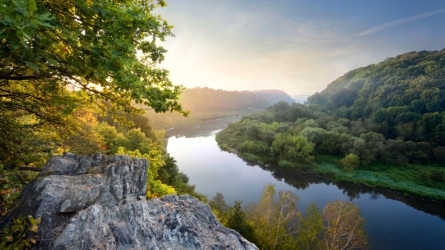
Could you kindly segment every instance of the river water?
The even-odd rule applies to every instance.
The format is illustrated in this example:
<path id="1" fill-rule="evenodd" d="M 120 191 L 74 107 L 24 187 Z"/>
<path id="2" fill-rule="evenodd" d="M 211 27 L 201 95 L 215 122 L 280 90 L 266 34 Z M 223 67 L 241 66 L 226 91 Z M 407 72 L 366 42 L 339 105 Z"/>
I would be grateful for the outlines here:
<path id="1" fill-rule="evenodd" d="M 216 122 L 211 121 L 206 124 L 195 125 L 180 129 L 171 130 L 166 134 L 169 136 L 167 150 L 176 160 L 180 171 L 184 172 L 190 179 L 189 183 L 196 186 L 195 190 L 206 195 L 211 198 L 218 192 L 224 194 L 227 204 L 232 205 L 235 200 L 243 200 L 243 205 L 260 200 L 264 186 L 270 183 L 274 184 L 277 191 L 283 191 L 290 190 L 300 197 L 299 206 L 300 211 L 304 211 L 309 204 L 314 202 L 322 209 L 329 201 L 340 200 L 351 201 L 358 204 L 362 215 L 366 220 L 366 230 L 369 236 L 371 249 L 436 249 L 445 250 L 445 203 L 404 195 L 400 193 L 381 189 L 371 188 L 361 185 L 333 182 L 312 172 L 281 169 L 273 166 L 261 166 L 245 161 L 234 154 L 223 151 L 219 148 L 215 140 L 215 136 L 219 129 L 223 128 L 228 121 Z"/>

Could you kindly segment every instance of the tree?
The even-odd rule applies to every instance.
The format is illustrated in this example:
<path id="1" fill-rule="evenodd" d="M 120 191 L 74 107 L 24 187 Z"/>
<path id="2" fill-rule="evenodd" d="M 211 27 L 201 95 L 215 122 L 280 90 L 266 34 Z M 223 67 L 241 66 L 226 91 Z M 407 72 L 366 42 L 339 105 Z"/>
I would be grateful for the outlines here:
<path id="1" fill-rule="evenodd" d="M 172 35 L 170 25 L 159 16 L 152 13 L 156 6 L 166 6 L 163 0 L 154 1 L 124 0 L 87 1 L 75 0 L 63 1 L 35 0 L 5 0 L 0 7 L 0 28 L 2 32 L 0 36 L 1 45 L 0 76 L 2 84 L 9 85 L 8 81 L 24 81 L 49 87 L 47 91 L 54 92 L 66 86 L 84 89 L 91 95 L 97 95 L 104 99 L 111 100 L 131 110 L 131 100 L 153 107 L 158 112 L 173 110 L 182 111 L 177 101 L 181 88 L 173 85 L 168 78 L 168 71 L 156 68 L 155 65 L 163 60 L 166 50 L 155 43 L 159 40 L 163 41 L 166 36 Z"/>
<path id="2" fill-rule="evenodd" d="M 276 135 L 271 147 L 271 154 L 277 157 L 282 160 L 287 160 L 299 163 L 307 163 L 312 162 L 313 158 L 312 154 L 313 150 L 313 146 L 305 137 L 300 135 L 296 136 L 290 135 L 292 134 L 277 134 Z"/>
<path id="3" fill-rule="evenodd" d="M 289 191 L 278 193 L 278 199 L 275 200 L 276 191 L 274 185 L 270 184 L 265 187 L 263 193 L 262 197 L 258 204 L 252 204 L 247 213 L 248 220 L 253 222 L 254 227 L 258 241 L 258 245 L 262 248 L 267 249 L 278 249 L 285 248 L 285 246 L 294 245 L 295 237 L 298 232 L 298 219 L 301 215 L 297 208 L 299 197 L 293 194 Z"/>
<path id="4" fill-rule="evenodd" d="M 323 249 L 362 249 L 366 249 L 368 242 L 367 235 L 364 228 L 364 220 L 360 215 L 358 205 L 340 200 L 340 201 L 329 202 L 324 209 L 323 214 L 327 226 L 323 235 Z"/>
<path id="5" fill-rule="evenodd" d="M 227 227 L 233 229 L 242 235 L 242 236 L 251 241 L 255 241 L 255 233 L 253 227 L 246 221 L 246 217 L 241 207 L 242 201 L 235 201 L 233 206 L 228 212 L 228 213 L 225 225 Z"/>
<path id="6" fill-rule="evenodd" d="M 168 71 L 156 67 L 164 58 L 165 49 L 156 44 L 172 34 L 170 25 L 158 15 L 152 13 L 157 6 L 165 6 L 165 1 L 117 0 L 90 1 L 76 0 L 61 1 L 39 0 L 3 0 L 0 6 L 0 116 L 6 120 L 13 130 L 0 129 L 0 138 L 14 137 L 18 144 L 23 144 L 20 135 L 22 129 L 53 126 L 48 130 L 59 131 L 74 124 L 67 122 L 67 118 L 78 107 L 86 102 L 95 103 L 106 109 L 105 103 L 111 103 L 113 108 L 133 112 L 139 110 L 132 105 L 135 102 L 152 107 L 156 112 L 177 111 L 187 114 L 177 101 L 183 87 L 173 85 L 168 76 Z M 15 148 L 2 143 L 2 151 L 7 152 Z M 32 119 L 33 123 L 25 123 L 24 119 Z M 4 161 L 11 156 L 7 155 L 0 160 Z M 98 102 L 99 98 L 108 102 Z"/>
<path id="7" fill-rule="evenodd" d="M 358 156 L 355 154 L 351 153 L 347 155 L 342 159 L 341 158 L 340 163 L 344 170 L 347 171 L 354 171 L 360 164 L 360 160 Z"/>
<path id="8" fill-rule="evenodd" d="M 228 209 L 229 208 L 222 193 L 220 193 L 218 192 L 208 203 L 214 212 L 216 211 L 216 213 L 217 217 L 221 219 L 222 216 Z M 235 204 L 236 206 L 236 203 Z"/>
<path id="9" fill-rule="evenodd" d="M 321 249 L 322 243 L 320 237 L 324 228 L 323 221 L 323 215 L 322 213 L 315 203 L 311 203 L 307 209 L 305 215 L 303 216 L 299 225 L 299 233 L 297 237 L 297 244 L 300 249 Z"/>

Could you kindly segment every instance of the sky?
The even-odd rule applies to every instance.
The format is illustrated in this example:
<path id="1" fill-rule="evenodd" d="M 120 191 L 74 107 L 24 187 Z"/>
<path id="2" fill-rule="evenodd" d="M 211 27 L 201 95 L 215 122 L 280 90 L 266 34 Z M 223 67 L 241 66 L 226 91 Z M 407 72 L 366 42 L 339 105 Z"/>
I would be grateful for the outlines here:
<path id="1" fill-rule="evenodd" d="M 187 88 L 202 87 L 230 90 L 246 90 L 279 89 L 291 95 L 311 95 L 324 89 L 328 84 L 353 69 L 377 63 L 406 52 L 426 50 L 441 50 L 445 48 L 445 0 L 436 0 L 319 0 L 167 0 L 168 7 L 155 10 L 173 27 L 174 37 L 169 37 L 162 44 L 168 51 L 161 67 L 170 70 L 170 77 L 174 84 L 180 84 Z"/>

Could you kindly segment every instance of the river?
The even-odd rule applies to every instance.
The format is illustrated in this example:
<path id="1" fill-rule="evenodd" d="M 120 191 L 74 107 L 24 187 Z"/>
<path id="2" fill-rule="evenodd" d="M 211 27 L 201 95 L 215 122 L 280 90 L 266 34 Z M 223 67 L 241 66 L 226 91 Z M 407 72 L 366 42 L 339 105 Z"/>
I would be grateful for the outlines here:
<path id="1" fill-rule="evenodd" d="M 224 194 L 227 204 L 232 205 L 235 200 L 242 200 L 244 205 L 259 201 L 264 186 L 270 183 L 274 184 L 277 191 L 283 191 L 290 190 L 300 197 L 299 206 L 300 211 L 304 211 L 309 204 L 315 202 L 322 209 L 329 201 L 340 200 L 351 201 L 358 204 L 362 215 L 366 221 L 366 230 L 369 236 L 371 248 L 380 250 L 389 249 L 445 249 L 445 203 L 406 195 L 396 192 L 347 183 L 332 182 L 324 177 L 311 172 L 280 169 L 272 166 L 263 166 L 245 161 L 234 154 L 223 151 L 219 148 L 215 140 L 216 133 L 226 125 L 230 120 L 210 121 L 201 124 L 168 131 L 168 143 L 167 150 L 176 160 L 180 171 L 184 172 L 190 179 L 189 183 L 196 186 L 195 190 L 206 195 L 210 199 L 218 192 Z"/>

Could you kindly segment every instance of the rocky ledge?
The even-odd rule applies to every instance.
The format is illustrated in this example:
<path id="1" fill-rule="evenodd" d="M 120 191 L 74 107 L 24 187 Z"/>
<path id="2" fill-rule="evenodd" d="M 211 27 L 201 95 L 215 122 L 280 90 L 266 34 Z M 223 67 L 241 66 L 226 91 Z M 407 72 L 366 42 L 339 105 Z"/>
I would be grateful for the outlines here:
<path id="1" fill-rule="evenodd" d="M 2 222 L 6 223 L 13 218 L 31 215 L 35 218 L 41 218 L 38 234 L 39 242 L 33 249 L 258 249 L 255 245 L 247 241 L 235 231 L 222 226 L 210 210 L 209 206 L 190 196 L 178 196 L 172 195 L 150 200 L 145 200 L 148 162 L 143 159 L 136 159 L 125 156 L 107 156 L 100 154 L 85 156 L 76 156 L 72 154 L 65 154 L 64 156 L 54 157 L 48 161 L 37 178 L 22 192 L 10 214 Z"/>

